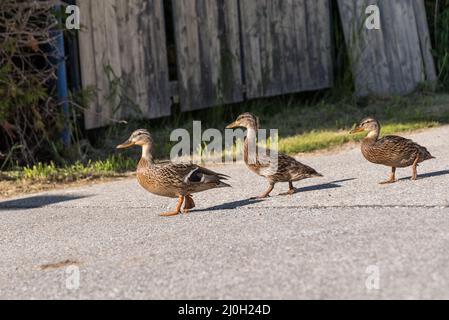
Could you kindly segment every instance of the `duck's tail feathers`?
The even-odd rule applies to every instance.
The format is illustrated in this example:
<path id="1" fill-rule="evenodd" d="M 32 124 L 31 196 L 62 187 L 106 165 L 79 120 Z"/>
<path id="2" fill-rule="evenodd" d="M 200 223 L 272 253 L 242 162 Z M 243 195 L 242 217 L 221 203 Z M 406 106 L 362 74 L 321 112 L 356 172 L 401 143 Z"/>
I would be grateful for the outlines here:
<path id="1" fill-rule="evenodd" d="M 222 181 L 218 181 L 216 187 L 219 188 L 223 188 L 232 187 L 232 186 Z"/>

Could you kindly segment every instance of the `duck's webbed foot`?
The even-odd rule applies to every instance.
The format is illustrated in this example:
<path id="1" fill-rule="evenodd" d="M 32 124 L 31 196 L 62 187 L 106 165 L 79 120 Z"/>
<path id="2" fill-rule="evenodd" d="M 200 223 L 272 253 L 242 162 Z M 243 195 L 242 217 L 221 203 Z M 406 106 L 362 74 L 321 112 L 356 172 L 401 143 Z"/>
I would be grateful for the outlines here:
<path id="1" fill-rule="evenodd" d="M 174 211 L 170 212 L 168 212 L 160 213 L 159 216 L 164 217 L 175 216 L 179 214 L 180 214 L 180 212 Z"/>
<path id="2" fill-rule="evenodd" d="M 383 185 L 384 184 L 391 184 L 396 182 L 396 180 L 395 176 L 396 168 L 394 167 L 393 166 L 392 171 L 388 180 L 381 182 L 379 183 Z"/>
<path id="3" fill-rule="evenodd" d="M 382 185 L 395 183 L 397 181 L 394 179 L 388 179 L 390 180 L 383 181 L 378 184 L 381 184 Z"/>
<path id="4" fill-rule="evenodd" d="M 168 212 L 162 213 L 159 215 L 165 217 L 171 216 L 175 216 L 179 214 L 180 214 L 182 205 L 184 201 L 184 196 L 179 196 L 178 201 L 177 207 L 176 207 L 175 211 Z"/>
<path id="5" fill-rule="evenodd" d="M 273 189 L 275 184 L 274 183 L 270 183 L 269 188 L 264 193 L 259 196 L 255 197 L 250 198 L 252 199 L 263 199 L 269 197 L 269 195 Z"/>

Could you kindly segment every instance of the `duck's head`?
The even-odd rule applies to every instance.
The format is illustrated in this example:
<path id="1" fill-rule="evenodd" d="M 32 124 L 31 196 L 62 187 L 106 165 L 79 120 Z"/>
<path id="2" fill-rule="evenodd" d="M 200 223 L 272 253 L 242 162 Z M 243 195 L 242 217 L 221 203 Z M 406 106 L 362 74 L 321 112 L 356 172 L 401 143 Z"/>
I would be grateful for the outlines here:
<path id="1" fill-rule="evenodd" d="M 226 129 L 232 129 L 241 127 L 246 128 L 252 128 L 257 129 L 259 126 L 259 119 L 253 114 L 248 112 L 242 114 L 232 123 L 227 126 L 226 125 Z"/>
<path id="2" fill-rule="evenodd" d="M 360 132 L 379 132 L 380 128 L 380 126 L 379 122 L 375 119 L 371 117 L 366 117 L 368 118 L 365 118 L 361 121 L 359 123 L 354 129 L 350 131 L 350 134 L 352 134 Z"/>
<path id="3" fill-rule="evenodd" d="M 143 129 L 139 129 L 135 131 L 134 131 L 128 139 L 128 140 L 121 144 L 116 147 L 118 149 L 122 149 L 131 147 L 136 145 L 141 147 L 146 146 L 152 145 L 153 141 L 153 140 L 150 134 L 147 130 Z"/>

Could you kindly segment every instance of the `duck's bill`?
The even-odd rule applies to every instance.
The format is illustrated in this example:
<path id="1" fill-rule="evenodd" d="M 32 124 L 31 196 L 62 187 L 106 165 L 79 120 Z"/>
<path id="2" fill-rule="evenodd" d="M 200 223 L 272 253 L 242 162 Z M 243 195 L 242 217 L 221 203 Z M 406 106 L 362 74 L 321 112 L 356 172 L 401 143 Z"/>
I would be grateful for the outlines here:
<path id="1" fill-rule="evenodd" d="M 239 124 L 236 122 L 234 122 L 226 126 L 226 129 L 233 129 L 239 127 Z"/>
<path id="2" fill-rule="evenodd" d="M 118 149 L 122 149 L 131 147 L 135 144 L 134 143 L 130 141 L 127 141 L 121 144 L 116 147 Z"/>
<path id="3" fill-rule="evenodd" d="M 356 128 L 350 131 L 350 134 L 354 134 L 356 133 L 363 132 L 364 130 L 364 129 L 360 127 L 356 127 Z"/>

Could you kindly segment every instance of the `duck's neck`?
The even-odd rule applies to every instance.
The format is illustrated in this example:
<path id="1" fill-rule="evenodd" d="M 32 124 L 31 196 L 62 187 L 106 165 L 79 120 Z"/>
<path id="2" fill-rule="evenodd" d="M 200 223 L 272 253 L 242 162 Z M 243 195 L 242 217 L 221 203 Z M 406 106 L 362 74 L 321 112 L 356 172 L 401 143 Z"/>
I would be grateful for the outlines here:
<path id="1" fill-rule="evenodd" d="M 250 164 L 255 164 L 257 161 L 257 128 L 253 126 L 247 128 L 247 134 L 244 143 L 244 159 L 245 163 Z"/>
<path id="2" fill-rule="evenodd" d="M 257 128 L 255 127 L 249 127 L 248 126 L 247 131 L 246 141 L 253 141 L 257 142 Z"/>
<path id="3" fill-rule="evenodd" d="M 142 146 L 142 152 L 141 161 L 147 162 L 149 165 L 154 164 L 152 153 L 152 148 L 151 144 L 146 144 Z"/>
<path id="4" fill-rule="evenodd" d="M 370 131 L 366 137 L 364 138 L 363 142 L 371 144 L 376 142 L 379 138 L 380 133 L 380 129 L 375 129 L 377 130 Z"/>

